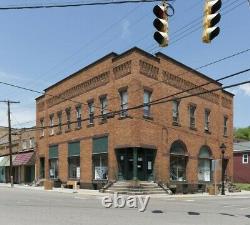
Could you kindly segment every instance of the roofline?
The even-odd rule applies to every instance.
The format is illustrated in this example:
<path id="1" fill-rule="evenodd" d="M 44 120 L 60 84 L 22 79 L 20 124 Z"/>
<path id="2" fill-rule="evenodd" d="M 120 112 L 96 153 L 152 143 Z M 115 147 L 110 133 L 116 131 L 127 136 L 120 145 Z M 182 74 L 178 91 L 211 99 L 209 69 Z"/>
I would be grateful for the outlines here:
<path id="1" fill-rule="evenodd" d="M 169 61 L 173 62 L 173 63 L 181 66 L 182 67 L 183 67 L 188 70 L 195 73 L 195 74 L 204 79 L 204 78 L 210 82 L 211 82 L 220 86 L 221 86 L 223 85 L 219 82 L 213 79 L 202 73 L 201 73 L 194 69 L 174 59 L 166 55 L 161 52 L 157 52 L 155 55 L 158 57 L 162 57 Z"/>
<path id="2" fill-rule="evenodd" d="M 34 99 L 37 101 L 45 97 L 45 94 L 44 94 L 40 96 L 39 96 L 36 98 Z"/>
<path id="3" fill-rule="evenodd" d="M 250 149 L 240 150 L 238 150 L 234 149 L 233 152 L 236 153 L 246 152 L 250 152 Z"/>
<path id="4" fill-rule="evenodd" d="M 137 47 L 134 47 L 122 53 L 115 57 L 112 61 L 114 62 L 125 56 L 130 54 L 134 52 L 138 52 L 145 56 L 150 58 L 155 61 L 159 63 L 160 61 L 160 59 L 149 53 Z"/>
<path id="5" fill-rule="evenodd" d="M 111 57 L 116 57 L 118 54 L 114 52 L 112 52 L 99 59 L 90 64 L 79 70 L 70 75 L 63 79 L 59 81 L 45 89 L 43 90 L 46 92 L 51 89 L 67 80 L 72 78 L 78 74 L 78 73 L 83 72 L 83 71 L 88 69 L 105 60 Z"/>
<path id="6" fill-rule="evenodd" d="M 230 97 L 234 97 L 236 95 L 232 93 L 223 89 L 222 92 L 226 94 L 232 96 Z"/>

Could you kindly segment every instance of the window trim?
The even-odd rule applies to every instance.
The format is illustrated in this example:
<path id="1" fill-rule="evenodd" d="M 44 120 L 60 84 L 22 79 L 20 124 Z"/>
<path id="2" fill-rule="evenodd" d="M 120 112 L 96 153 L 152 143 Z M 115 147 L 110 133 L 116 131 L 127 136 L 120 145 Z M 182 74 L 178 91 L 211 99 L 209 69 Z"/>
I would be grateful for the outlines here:
<path id="1" fill-rule="evenodd" d="M 192 103 L 190 103 L 188 109 L 189 107 L 189 125 L 190 129 L 196 129 L 196 115 L 197 105 Z M 192 117 L 191 115 L 191 111 L 192 107 L 194 109 L 194 113 Z"/>
<path id="2" fill-rule="evenodd" d="M 151 117 L 151 105 L 147 105 L 152 101 L 152 91 L 148 89 L 145 89 L 144 87 L 143 96 L 143 105 L 144 103 L 143 112 L 143 116 L 146 117 Z M 148 93 L 148 102 L 145 102 L 145 93 Z"/>
<path id="3" fill-rule="evenodd" d="M 211 110 L 207 108 L 204 110 L 204 128 L 205 132 L 210 132 L 211 129 L 210 124 Z"/>
<path id="4" fill-rule="evenodd" d="M 248 153 L 244 153 L 246 154 L 242 154 L 242 164 L 248 164 L 249 160 L 249 158 Z M 248 157 L 245 158 L 246 155 Z M 246 158 L 246 162 L 245 161 Z"/>

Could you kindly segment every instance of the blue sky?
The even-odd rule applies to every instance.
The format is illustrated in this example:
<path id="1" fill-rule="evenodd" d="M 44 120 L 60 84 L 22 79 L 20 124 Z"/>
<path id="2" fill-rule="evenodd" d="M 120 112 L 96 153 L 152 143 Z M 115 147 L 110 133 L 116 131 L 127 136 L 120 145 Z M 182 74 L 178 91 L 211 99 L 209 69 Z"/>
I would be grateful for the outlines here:
<path id="1" fill-rule="evenodd" d="M 250 48 L 250 8 L 247 0 L 231 0 L 223 1 L 222 14 L 222 19 L 220 23 L 221 33 L 211 44 L 207 45 L 201 42 L 202 28 L 174 43 L 178 39 L 189 32 L 184 33 L 183 27 L 190 28 L 186 25 L 195 19 L 202 17 L 205 0 L 192 0 L 186 1 L 176 0 L 173 4 L 175 8 L 175 15 L 170 18 L 170 46 L 166 48 L 159 48 L 153 39 L 154 28 L 152 24 L 154 17 L 152 10 L 156 3 L 148 3 L 101 6 L 90 6 L 86 7 L 27 10 L 0 11 L 1 30 L 0 41 L 0 81 L 8 82 L 42 91 L 48 86 L 61 79 L 112 51 L 120 53 L 132 47 L 137 46 L 151 53 L 161 51 L 185 64 L 194 68 L 236 52 Z M 28 92 L 0 85 L 1 99 L 21 100 L 21 104 L 12 106 L 12 124 L 26 126 L 33 125 L 35 122 L 23 123 L 35 120 L 35 98 L 39 95 Z M 215 79 L 250 67 L 250 52 L 242 55 L 208 67 L 199 71 Z M 234 126 L 239 127 L 250 126 L 250 84 L 230 90 L 235 93 Z M 44 1 L 2 0 L 0 6 L 20 4 L 28 4 L 52 2 L 66 2 L 66 0 L 56 1 L 48 0 Z M 250 79 L 250 72 L 233 79 L 222 81 L 225 85 Z M 0 104 L 0 125 L 7 125 L 6 114 L 6 105 Z M 201 18 L 190 31 L 203 23 Z"/>

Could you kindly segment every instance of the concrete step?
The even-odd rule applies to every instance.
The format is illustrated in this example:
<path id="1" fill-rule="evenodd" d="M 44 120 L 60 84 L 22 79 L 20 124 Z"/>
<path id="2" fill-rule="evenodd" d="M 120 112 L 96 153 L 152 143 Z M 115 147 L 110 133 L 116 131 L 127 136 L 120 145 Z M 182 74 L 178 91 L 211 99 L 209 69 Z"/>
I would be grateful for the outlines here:
<path id="1" fill-rule="evenodd" d="M 105 193 L 111 193 L 111 194 L 115 193 L 119 194 L 134 195 L 142 195 L 157 194 L 166 194 L 166 192 L 164 190 L 160 191 L 119 191 L 105 190 Z"/>
<path id="2" fill-rule="evenodd" d="M 140 182 L 136 183 L 136 186 L 135 183 L 132 181 L 119 181 L 115 183 L 112 186 L 105 190 L 103 191 L 106 193 L 116 193 L 121 194 L 136 195 L 155 194 L 166 194 L 166 191 L 156 184 L 157 183 L 151 182 L 146 182 L 148 181 Z"/>

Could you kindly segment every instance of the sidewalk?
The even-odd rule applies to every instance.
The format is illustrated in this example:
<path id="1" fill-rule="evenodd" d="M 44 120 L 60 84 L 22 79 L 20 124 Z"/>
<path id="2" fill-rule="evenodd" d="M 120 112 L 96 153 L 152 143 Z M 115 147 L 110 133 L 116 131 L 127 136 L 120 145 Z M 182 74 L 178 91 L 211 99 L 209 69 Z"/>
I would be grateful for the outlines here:
<path id="1" fill-rule="evenodd" d="M 97 190 L 83 189 L 73 190 L 75 189 L 59 188 L 53 188 L 53 190 L 44 190 L 43 186 L 38 187 L 26 185 L 18 184 L 14 184 L 14 188 L 30 190 L 43 191 L 52 192 L 63 193 L 74 194 L 92 196 L 100 196 L 98 197 L 109 195 L 113 195 L 111 194 L 105 193 L 101 193 Z M 242 190 L 241 192 L 231 193 L 226 192 L 226 195 L 222 196 L 223 195 L 210 195 L 207 193 L 184 194 L 169 195 L 167 194 L 159 194 L 151 195 L 151 198 L 174 198 L 178 199 L 185 198 L 197 198 L 201 197 L 212 198 L 220 198 L 246 196 L 250 198 L 250 191 L 246 191 Z M 10 188 L 10 184 L 0 183 L 0 187 Z"/>

